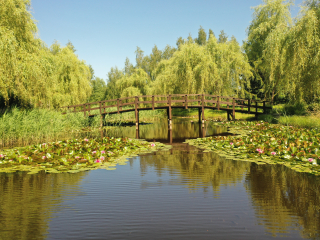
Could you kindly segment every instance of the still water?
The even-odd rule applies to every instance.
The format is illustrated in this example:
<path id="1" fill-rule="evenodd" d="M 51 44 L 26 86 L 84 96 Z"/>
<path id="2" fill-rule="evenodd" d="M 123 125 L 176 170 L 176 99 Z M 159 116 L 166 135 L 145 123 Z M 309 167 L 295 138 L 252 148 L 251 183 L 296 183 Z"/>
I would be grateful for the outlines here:
<path id="1" fill-rule="evenodd" d="M 320 218 L 319 214 L 320 198 L 320 179 L 303 173 L 297 173 L 283 166 L 258 164 L 224 159 L 213 153 L 205 153 L 181 142 L 186 138 L 213 135 L 226 132 L 224 128 L 216 128 L 208 123 L 204 130 L 195 123 L 191 123 L 190 119 L 182 121 L 174 120 L 172 132 L 168 131 L 166 122 L 140 126 L 138 137 L 146 139 L 173 143 L 173 150 L 131 158 L 126 166 L 118 166 L 115 171 L 96 170 L 74 174 L 49 174 L 27 175 L 26 173 L 0 174 L 0 239 L 152 239 L 304 239 L 320 239 Z M 118 127 L 111 133 L 118 136 L 136 137 L 136 127 Z"/>

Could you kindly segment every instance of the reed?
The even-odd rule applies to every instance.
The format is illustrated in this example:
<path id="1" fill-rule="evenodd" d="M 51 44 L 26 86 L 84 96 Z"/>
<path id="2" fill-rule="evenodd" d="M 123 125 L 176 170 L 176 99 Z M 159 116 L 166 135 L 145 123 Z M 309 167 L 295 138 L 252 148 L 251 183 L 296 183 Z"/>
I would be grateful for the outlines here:
<path id="1" fill-rule="evenodd" d="M 43 109 L 22 110 L 14 107 L 13 109 L 5 111 L 0 117 L 0 148 L 15 146 L 23 146 L 35 143 L 59 140 L 79 135 L 85 129 L 99 126 L 100 122 L 100 117 L 91 118 L 93 119 L 84 118 L 82 113 L 68 114 L 63 115 L 58 111 Z"/>
<path id="2" fill-rule="evenodd" d="M 293 115 L 295 116 L 280 116 L 278 120 L 279 124 L 294 126 L 308 128 L 320 128 L 320 123 L 319 118 L 320 120 L 320 114 L 316 114 L 318 115 L 299 116 Z"/>

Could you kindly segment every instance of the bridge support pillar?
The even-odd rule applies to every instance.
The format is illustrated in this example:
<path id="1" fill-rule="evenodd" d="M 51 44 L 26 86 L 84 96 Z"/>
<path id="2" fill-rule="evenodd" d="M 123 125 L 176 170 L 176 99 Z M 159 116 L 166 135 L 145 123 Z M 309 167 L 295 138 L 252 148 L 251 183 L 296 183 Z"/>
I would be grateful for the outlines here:
<path id="1" fill-rule="evenodd" d="M 168 129 L 172 129 L 172 109 L 170 105 L 167 109 L 168 123 Z"/>
<path id="2" fill-rule="evenodd" d="M 136 117 L 135 115 L 136 119 L 136 130 L 140 129 L 139 128 L 139 110 L 136 110 L 135 113 Z"/>

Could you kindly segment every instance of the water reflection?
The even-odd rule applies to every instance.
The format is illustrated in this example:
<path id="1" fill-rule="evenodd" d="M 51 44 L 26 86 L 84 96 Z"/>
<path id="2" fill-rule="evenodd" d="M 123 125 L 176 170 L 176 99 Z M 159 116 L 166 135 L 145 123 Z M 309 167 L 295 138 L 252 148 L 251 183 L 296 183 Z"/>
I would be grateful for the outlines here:
<path id="1" fill-rule="evenodd" d="M 0 239 L 45 239 L 48 232 L 48 224 L 53 215 L 53 213 L 59 211 L 62 202 L 70 198 L 76 197 L 79 193 L 79 185 L 86 174 L 84 172 L 76 174 L 47 174 L 43 172 L 35 175 L 26 174 L 24 171 L 17 173 L 10 174 L 0 173 Z"/>
<path id="2" fill-rule="evenodd" d="M 301 229 L 301 235 L 305 238 L 320 239 L 320 178 L 303 173 L 298 173 L 284 166 L 268 165 L 258 165 L 252 164 L 246 178 L 245 186 L 248 190 L 260 224 L 264 225 L 268 231 L 275 235 L 278 233 L 286 233 L 290 224 L 293 220 L 298 222 L 297 229 Z"/>
<path id="3" fill-rule="evenodd" d="M 221 187 L 234 186 L 239 182 L 240 182 L 244 175 L 250 168 L 250 163 L 230 160 L 220 157 L 214 153 L 204 153 L 187 144 L 175 144 L 172 150 L 165 152 L 160 152 L 144 156 L 140 156 L 140 167 L 142 176 L 146 174 L 150 168 L 153 168 L 159 176 L 167 172 L 180 175 L 180 181 L 175 184 L 183 185 L 193 191 L 201 189 L 206 192 L 208 187 L 212 188 L 216 196 L 219 196 L 219 191 Z"/>
<path id="4" fill-rule="evenodd" d="M 210 122 L 206 122 L 203 127 L 198 123 L 188 118 L 186 119 L 172 119 L 172 128 L 170 129 L 168 125 L 168 121 L 166 119 L 152 124 L 140 125 L 137 130 L 135 126 L 131 127 L 115 127 L 107 129 L 103 134 L 107 136 L 122 137 L 128 137 L 132 138 L 145 139 L 149 141 L 153 141 L 154 140 L 165 143 L 170 143 L 183 142 L 187 139 L 190 139 L 202 137 L 206 137 L 220 134 L 226 132 L 228 128 L 221 126 L 215 126 Z"/>

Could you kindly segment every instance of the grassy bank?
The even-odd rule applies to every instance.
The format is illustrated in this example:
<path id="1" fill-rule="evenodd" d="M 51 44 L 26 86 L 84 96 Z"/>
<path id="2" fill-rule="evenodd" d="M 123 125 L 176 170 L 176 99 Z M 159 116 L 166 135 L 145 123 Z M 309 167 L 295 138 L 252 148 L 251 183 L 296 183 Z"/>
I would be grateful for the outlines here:
<path id="1" fill-rule="evenodd" d="M 283 125 L 307 128 L 320 128 L 320 112 L 318 104 L 314 104 L 306 105 L 301 104 L 291 105 L 280 104 L 273 106 L 272 114 L 268 114 L 259 116 L 259 120 L 266 121 L 270 123 L 278 123 Z"/>

